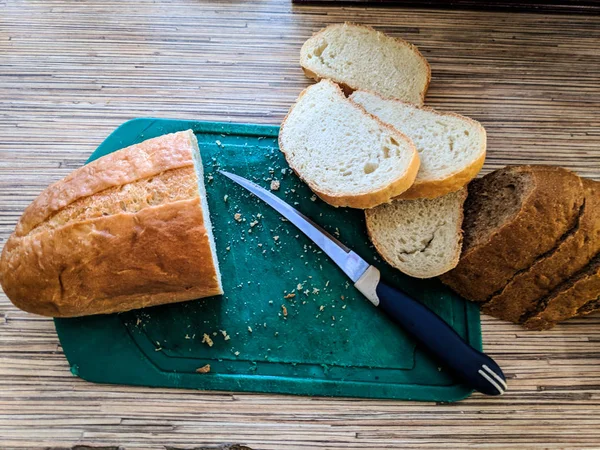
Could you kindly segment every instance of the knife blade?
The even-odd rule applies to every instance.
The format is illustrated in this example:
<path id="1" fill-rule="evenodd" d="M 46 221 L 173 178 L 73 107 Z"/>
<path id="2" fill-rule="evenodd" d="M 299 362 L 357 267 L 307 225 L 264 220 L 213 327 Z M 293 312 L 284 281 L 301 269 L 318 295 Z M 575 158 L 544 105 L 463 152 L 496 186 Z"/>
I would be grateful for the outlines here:
<path id="1" fill-rule="evenodd" d="M 218 172 L 240 185 L 265 202 L 298 228 L 331 258 L 352 281 L 358 290 L 377 307 L 381 308 L 388 316 L 410 334 L 444 365 L 462 382 L 487 395 L 502 395 L 507 389 L 506 378 L 497 363 L 487 355 L 473 348 L 467 343 L 439 316 L 419 302 L 381 280 L 380 271 L 365 261 L 361 257 L 303 214 L 272 193 L 243 177 L 224 171 Z"/>

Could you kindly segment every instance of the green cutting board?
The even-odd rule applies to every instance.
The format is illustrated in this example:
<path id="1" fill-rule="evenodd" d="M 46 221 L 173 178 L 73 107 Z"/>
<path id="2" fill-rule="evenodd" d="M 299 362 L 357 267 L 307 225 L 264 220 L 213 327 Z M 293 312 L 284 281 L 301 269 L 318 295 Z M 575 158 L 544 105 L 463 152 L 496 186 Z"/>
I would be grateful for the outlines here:
<path id="1" fill-rule="evenodd" d="M 207 194 L 225 292 L 223 296 L 149 308 L 118 314 L 56 320 L 56 329 L 73 374 L 94 382 L 218 390 L 439 401 L 456 401 L 469 395 L 471 390 L 453 379 L 400 329 L 360 294 L 338 268 L 292 225 L 256 198 L 218 173 L 218 169 L 228 170 L 269 188 L 272 178 L 281 182 L 275 193 L 331 232 L 365 259 L 379 268 L 386 280 L 429 306 L 447 321 L 475 348 L 482 349 L 478 307 L 455 296 L 436 280 L 418 280 L 405 276 L 383 263 L 367 239 L 362 211 L 331 207 L 317 198 L 289 169 L 277 145 L 278 127 L 222 123 L 153 119 L 135 119 L 124 124 L 112 133 L 90 157 L 91 161 L 116 150 L 163 134 L 192 129 L 197 136 L 204 165 Z M 211 365 L 210 373 L 196 373 L 205 364 Z M 213 342 L 212 347 L 202 340 L 206 333 Z"/>

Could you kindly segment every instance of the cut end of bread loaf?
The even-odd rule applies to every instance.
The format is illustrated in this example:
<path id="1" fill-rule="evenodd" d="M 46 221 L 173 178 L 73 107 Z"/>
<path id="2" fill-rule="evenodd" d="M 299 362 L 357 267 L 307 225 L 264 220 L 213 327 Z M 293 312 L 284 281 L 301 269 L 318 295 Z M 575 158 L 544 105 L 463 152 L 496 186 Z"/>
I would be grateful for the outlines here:
<path id="1" fill-rule="evenodd" d="M 28 312 L 55 317 L 71 317 L 116 312 L 222 294 L 222 289 L 202 175 L 202 166 L 195 135 L 189 130 L 151 139 L 107 155 L 75 171 L 64 179 L 47 188 L 27 209 L 4 247 L 0 264 L 0 281 L 6 294 L 16 306 Z"/>
<path id="2" fill-rule="evenodd" d="M 407 137 L 390 126 L 381 122 L 345 97 L 339 86 L 327 79 L 303 91 L 282 124 L 279 136 L 279 143 L 289 165 L 321 199 L 334 206 L 345 206 L 357 208 L 370 208 L 386 202 L 405 191 L 413 184 L 419 165 L 419 158 L 415 147 Z"/>
<path id="3" fill-rule="evenodd" d="M 206 188 L 204 182 L 204 170 L 201 155 L 196 136 L 190 129 L 189 132 L 193 150 L 192 155 L 194 166 L 196 173 L 196 185 L 198 190 L 198 194 L 201 202 L 201 207 L 204 220 L 204 227 L 205 227 L 211 252 L 212 260 L 218 283 L 218 286 L 220 290 L 219 294 L 223 294 L 222 285 L 222 280 L 213 230 L 207 198 Z"/>
<path id="4" fill-rule="evenodd" d="M 400 196 L 403 198 L 435 198 L 462 188 L 477 175 L 484 163 L 486 152 L 486 131 L 480 123 L 469 118 L 452 113 L 442 113 L 426 107 L 420 107 L 396 100 L 386 99 L 374 93 L 356 90 L 349 98 L 384 122 L 391 125 L 412 140 L 419 153 L 421 164 L 416 180 L 412 187 Z"/>
<path id="5" fill-rule="evenodd" d="M 388 36 L 367 26 L 345 23 L 331 25 L 318 32 L 305 42 L 301 50 L 300 63 L 307 75 L 317 80 L 330 79 L 344 86 L 349 90 L 370 90 L 388 98 L 395 98 L 417 104 L 423 104 L 431 76 L 430 65 L 415 46 L 406 41 Z"/>
<path id="6" fill-rule="evenodd" d="M 368 234 L 377 250 L 389 264 L 408 275 L 419 278 L 429 278 L 441 275 L 455 267 L 460 257 L 462 237 L 463 205 L 468 191 L 464 188 L 456 192 L 433 199 L 395 200 L 390 203 L 365 211 Z"/>

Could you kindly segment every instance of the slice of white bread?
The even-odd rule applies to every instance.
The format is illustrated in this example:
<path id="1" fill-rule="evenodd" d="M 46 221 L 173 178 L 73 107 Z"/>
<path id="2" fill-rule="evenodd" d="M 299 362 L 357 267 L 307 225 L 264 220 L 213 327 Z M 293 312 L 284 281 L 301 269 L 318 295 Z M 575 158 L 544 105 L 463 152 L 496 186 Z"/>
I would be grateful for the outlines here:
<path id="1" fill-rule="evenodd" d="M 406 41 L 388 36 L 367 26 L 345 23 L 331 25 L 318 32 L 305 42 L 301 50 L 300 63 L 306 75 L 318 81 L 325 78 L 333 80 L 343 86 L 347 93 L 359 89 L 374 91 L 388 98 L 396 98 L 422 106 L 431 77 L 430 66 L 415 46 Z"/>
<path id="2" fill-rule="evenodd" d="M 456 266 L 460 257 L 462 242 L 463 205 L 467 196 L 467 189 L 463 188 L 458 191 L 433 199 L 395 200 L 390 203 L 365 211 L 367 229 L 371 240 L 385 261 L 402 272 L 417 278 L 430 278 L 443 274 Z"/>
<path id="3" fill-rule="evenodd" d="M 339 86 L 328 80 L 324 80 L 303 90 L 283 122 L 279 135 L 279 145 L 289 165 L 308 186 L 322 199 L 333 206 L 345 206 L 357 208 L 370 208 L 386 202 L 408 189 L 413 183 L 419 168 L 418 153 L 412 141 L 394 128 L 380 121 L 346 98 Z"/>
<path id="4" fill-rule="evenodd" d="M 467 185 L 469 181 L 475 177 L 483 165 L 486 153 L 486 131 L 480 123 L 469 118 L 452 113 L 442 113 L 426 107 L 419 107 L 396 100 L 387 100 L 374 93 L 356 90 L 349 98 L 367 111 L 407 135 L 414 143 L 420 155 L 421 163 L 418 175 L 412 187 L 400 196 L 405 199 L 438 197 L 457 190 Z"/>

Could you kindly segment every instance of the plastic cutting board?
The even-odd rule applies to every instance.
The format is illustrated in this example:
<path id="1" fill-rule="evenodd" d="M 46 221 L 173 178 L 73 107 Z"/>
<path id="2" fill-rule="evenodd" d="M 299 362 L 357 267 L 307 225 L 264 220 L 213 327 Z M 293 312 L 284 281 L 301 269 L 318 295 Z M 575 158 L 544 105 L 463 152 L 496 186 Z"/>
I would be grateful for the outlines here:
<path id="1" fill-rule="evenodd" d="M 280 188 L 275 193 L 336 235 L 346 244 L 381 270 L 383 277 L 435 310 L 475 347 L 481 350 L 481 334 L 478 308 L 453 294 L 436 280 L 417 280 L 403 275 L 382 262 L 367 239 L 362 211 L 331 207 L 317 198 L 289 169 L 277 145 L 278 127 L 222 123 L 153 119 L 135 119 L 124 124 L 112 133 L 90 157 L 91 161 L 118 149 L 167 133 L 193 129 L 198 139 L 205 171 L 205 182 L 225 292 L 222 296 L 116 314 L 55 320 L 58 335 L 74 374 L 92 382 L 216 390 L 265 392 L 305 395 L 383 398 L 449 402 L 464 398 L 472 392 L 464 385 L 458 384 L 407 336 L 358 293 L 342 272 L 292 225 L 263 203 L 218 173 L 218 168 L 234 172 L 268 188 L 273 180 L 280 181 Z M 210 373 L 196 373 L 205 364 L 211 365 Z M 206 333 L 213 342 L 212 348 L 202 341 Z"/>

